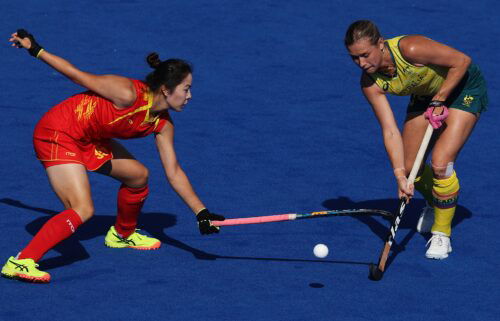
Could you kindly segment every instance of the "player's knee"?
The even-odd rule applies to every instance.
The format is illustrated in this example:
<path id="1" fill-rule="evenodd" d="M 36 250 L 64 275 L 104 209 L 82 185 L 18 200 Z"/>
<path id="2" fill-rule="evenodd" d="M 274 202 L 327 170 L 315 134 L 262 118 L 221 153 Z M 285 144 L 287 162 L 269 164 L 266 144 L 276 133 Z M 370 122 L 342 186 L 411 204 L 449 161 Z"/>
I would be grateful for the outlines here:
<path id="1" fill-rule="evenodd" d="M 91 204 L 80 204 L 82 205 L 77 205 L 72 207 L 72 208 L 80 217 L 83 223 L 87 221 L 91 218 L 93 217 L 95 210 L 93 205 Z"/>
<path id="2" fill-rule="evenodd" d="M 430 163 L 432 164 L 433 175 L 435 178 L 442 179 L 448 178 L 453 174 L 454 170 L 454 163 L 452 162 L 445 163 L 441 162 L 434 162 Z"/>
<path id="3" fill-rule="evenodd" d="M 136 187 L 140 187 L 145 186 L 148 184 L 149 175 L 149 171 L 145 166 L 141 166 L 141 168 L 139 169 L 133 185 Z"/>
<path id="4" fill-rule="evenodd" d="M 134 170 L 132 175 L 128 178 L 121 182 L 128 186 L 134 188 L 140 188 L 146 186 L 148 183 L 149 175 L 149 171 L 146 167 L 141 164 L 141 165 L 136 167 Z"/>

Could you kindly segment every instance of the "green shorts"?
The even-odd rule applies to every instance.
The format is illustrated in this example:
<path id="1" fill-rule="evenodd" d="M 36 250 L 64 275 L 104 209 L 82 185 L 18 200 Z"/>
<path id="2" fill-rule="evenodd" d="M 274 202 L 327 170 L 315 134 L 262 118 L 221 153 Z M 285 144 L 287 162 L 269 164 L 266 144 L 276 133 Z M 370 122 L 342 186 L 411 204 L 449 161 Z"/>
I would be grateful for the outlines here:
<path id="1" fill-rule="evenodd" d="M 470 112 L 476 114 L 486 111 L 488 103 L 488 98 L 486 84 L 485 80 L 480 70 L 477 65 L 471 64 L 464 76 L 445 103 L 448 108 L 454 108 Z M 432 99 L 433 96 L 425 96 L 411 95 L 409 104 L 407 109 L 407 113 L 424 112 L 427 108 Z"/>

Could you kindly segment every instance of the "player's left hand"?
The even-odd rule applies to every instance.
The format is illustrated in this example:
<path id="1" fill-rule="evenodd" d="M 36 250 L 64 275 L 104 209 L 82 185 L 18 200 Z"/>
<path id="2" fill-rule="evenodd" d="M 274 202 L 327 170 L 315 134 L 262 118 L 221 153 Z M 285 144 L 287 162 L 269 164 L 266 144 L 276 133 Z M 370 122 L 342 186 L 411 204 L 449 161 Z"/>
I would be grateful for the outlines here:
<path id="1" fill-rule="evenodd" d="M 212 213 L 210 213 L 208 209 L 206 209 L 206 208 L 202 210 L 196 215 L 200 232 L 202 235 L 215 233 L 219 233 L 220 228 L 211 224 L 211 220 L 223 221 L 225 218 L 224 216 Z"/>
<path id="2" fill-rule="evenodd" d="M 400 176 L 397 178 L 398 188 L 398 193 L 399 199 L 404 198 L 406 199 L 406 203 L 408 203 L 413 196 L 414 194 L 414 185 L 412 184 L 411 183 L 408 187 L 408 181 L 406 177 L 404 176 Z"/>
<path id="3" fill-rule="evenodd" d="M 434 129 L 437 129 L 441 127 L 443 122 L 447 117 L 449 113 L 447 107 L 445 106 L 443 101 L 433 100 L 429 105 L 429 106 L 425 112 L 424 111 L 424 116 L 429 122 Z"/>

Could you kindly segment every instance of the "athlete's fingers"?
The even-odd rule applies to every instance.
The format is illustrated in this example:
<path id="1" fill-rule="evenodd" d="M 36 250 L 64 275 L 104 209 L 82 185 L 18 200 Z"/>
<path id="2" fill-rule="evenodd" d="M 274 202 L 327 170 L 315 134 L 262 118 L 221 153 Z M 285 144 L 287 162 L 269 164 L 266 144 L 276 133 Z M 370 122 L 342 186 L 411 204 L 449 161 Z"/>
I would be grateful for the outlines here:
<path id="1" fill-rule="evenodd" d="M 414 184 L 413 183 L 411 184 L 407 187 L 408 196 L 409 195 L 413 196 L 414 194 Z"/>
<path id="2" fill-rule="evenodd" d="M 26 31 L 20 28 L 17 32 L 13 33 L 11 38 L 10 41 L 13 42 L 14 46 L 18 47 L 19 48 L 23 48 L 28 49 L 28 52 L 32 46 L 34 40 L 33 36 Z"/>
<path id="3" fill-rule="evenodd" d="M 16 47 L 21 48 L 23 47 L 22 43 L 22 39 L 19 37 L 18 36 L 15 32 L 9 40 L 11 43 L 12 41 L 12 46 Z"/>
<path id="4" fill-rule="evenodd" d="M 402 190 L 405 195 L 409 197 L 412 197 L 413 195 L 413 191 L 409 188 L 405 188 Z"/>

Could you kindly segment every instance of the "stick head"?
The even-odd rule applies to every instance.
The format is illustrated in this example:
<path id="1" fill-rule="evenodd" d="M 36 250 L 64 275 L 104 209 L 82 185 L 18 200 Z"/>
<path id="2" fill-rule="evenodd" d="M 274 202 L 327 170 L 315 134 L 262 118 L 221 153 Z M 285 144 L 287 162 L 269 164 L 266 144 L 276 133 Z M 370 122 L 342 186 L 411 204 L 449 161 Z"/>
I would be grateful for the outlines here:
<path id="1" fill-rule="evenodd" d="M 379 265 L 371 264 L 369 266 L 369 279 L 375 281 L 379 281 L 382 279 L 384 272 L 379 269 L 378 266 Z"/>

